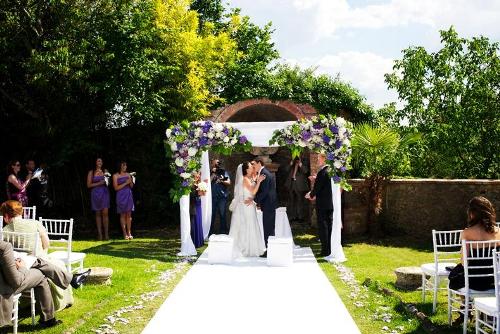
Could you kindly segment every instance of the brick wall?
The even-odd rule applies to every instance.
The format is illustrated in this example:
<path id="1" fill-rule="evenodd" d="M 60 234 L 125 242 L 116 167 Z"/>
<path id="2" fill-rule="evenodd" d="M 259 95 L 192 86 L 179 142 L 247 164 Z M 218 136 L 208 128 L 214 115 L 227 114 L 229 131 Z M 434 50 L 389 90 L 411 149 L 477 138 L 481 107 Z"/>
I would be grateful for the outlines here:
<path id="1" fill-rule="evenodd" d="M 384 230 L 391 234 L 408 234 L 413 236 L 417 239 L 430 239 L 431 229 L 452 229 L 463 228 L 466 218 L 466 209 L 468 201 L 475 196 L 481 195 L 489 199 L 495 207 L 497 212 L 497 221 L 500 221 L 500 180 L 454 180 L 432 179 L 396 179 L 388 182 L 384 193 L 382 219 Z M 366 188 L 363 180 L 355 179 L 349 181 L 352 186 L 352 191 L 343 193 L 343 211 L 344 233 L 346 237 L 361 235 L 367 232 L 366 211 Z"/>

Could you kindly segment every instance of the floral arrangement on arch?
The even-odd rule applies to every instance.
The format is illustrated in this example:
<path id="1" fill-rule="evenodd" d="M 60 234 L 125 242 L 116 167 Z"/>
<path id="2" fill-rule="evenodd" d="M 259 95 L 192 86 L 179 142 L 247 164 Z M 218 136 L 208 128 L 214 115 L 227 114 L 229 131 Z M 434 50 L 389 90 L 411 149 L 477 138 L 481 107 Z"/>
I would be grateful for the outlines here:
<path id="1" fill-rule="evenodd" d="M 331 116 L 320 115 L 309 119 L 303 119 L 283 129 L 274 131 L 270 144 L 276 144 L 290 148 L 293 158 L 300 156 L 300 153 L 306 148 L 316 152 L 326 153 L 327 163 L 330 167 L 329 171 L 335 183 L 340 183 L 342 188 L 348 190 L 351 188 L 346 181 L 346 171 L 352 168 L 350 164 L 352 151 L 350 143 L 353 127 L 351 123 L 340 117 L 335 118 Z"/>
<path id="2" fill-rule="evenodd" d="M 172 159 L 171 168 L 173 175 L 176 175 L 174 182 L 174 187 L 170 190 L 170 194 L 174 201 L 178 201 L 182 195 L 188 195 L 191 191 L 193 187 L 198 188 L 198 184 L 195 184 L 195 175 L 201 168 L 201 155 L 203 151 L 210 150 L 226 155 L 232 154 L 233 150 L 244 151 L 249 151 L 252 146 L 245 136 L 238 130 L 222 123 L 216 123 L 209 121 L 202 121 L 188 122 L 187 121 L 170 126 L 166 131 L 166 135 L 167 155 Z"/>

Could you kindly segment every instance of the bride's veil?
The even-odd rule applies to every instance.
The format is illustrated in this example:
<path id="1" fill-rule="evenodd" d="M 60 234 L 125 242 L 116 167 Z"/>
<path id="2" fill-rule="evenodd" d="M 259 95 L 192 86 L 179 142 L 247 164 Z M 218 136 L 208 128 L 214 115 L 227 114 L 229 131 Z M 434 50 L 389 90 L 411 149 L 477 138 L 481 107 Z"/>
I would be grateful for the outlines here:
<path id="1" fill-rule="evenodd" d="M 243 186 L 243 181 L 242 164 L 239 164 L 236 171 L 235 181 L 234 194 L 234 198 L 231 203 L 229 207 L 230 210 L 233 211 L 235 210 L 236 206 L 244 201 Z"/>

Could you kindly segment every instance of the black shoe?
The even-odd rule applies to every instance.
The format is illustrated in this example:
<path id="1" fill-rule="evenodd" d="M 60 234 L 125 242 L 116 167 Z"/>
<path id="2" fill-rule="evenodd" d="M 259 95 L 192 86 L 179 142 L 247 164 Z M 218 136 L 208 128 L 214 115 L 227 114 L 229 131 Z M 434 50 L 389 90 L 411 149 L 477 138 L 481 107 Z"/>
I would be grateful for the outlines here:
<path id="1" fill-rule="evenodd" d="M 92 269 L 88 269 L 87 271 L 81 273 L 75 274 L 74 274 L 70 284 L 74 289 L 78 289 L 87 279 L 90 274 L 91 270 Z"/>
<path id="2" fill-rule="evenodd" d="M 267 251 L 266 251 L 261 255 L 259 256 L 262 258 L 267 258 Z"/>
<path id="3" fill-rule="evenodd" d="M 39 326 L 42 328 L 47 328 L 56 326 L 62 323 L 62 321 L 60 320 L 56 320 L 56 318 L 54 318 L 44 321 L 40 320 L 39 322 Z"/>

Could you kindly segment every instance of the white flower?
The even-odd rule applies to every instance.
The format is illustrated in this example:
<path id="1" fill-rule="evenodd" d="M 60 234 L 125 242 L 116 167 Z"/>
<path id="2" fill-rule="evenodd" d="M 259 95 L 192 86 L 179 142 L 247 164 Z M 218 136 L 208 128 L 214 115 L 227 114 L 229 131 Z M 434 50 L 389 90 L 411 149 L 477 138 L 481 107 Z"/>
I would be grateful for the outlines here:
<path id="1" fill-rule="evenodd" d="M 207 136 L 209 139 L 213 139 L 214 137 L 214 133 L 210 131 L 207 135 Z"/>
<path id="2" fill-rule="evenodd" d="M 226 143 L 228 143 L 230 139 L 229 140 L 229 136 L 228 138 L 227 136 L 223 138 L 223 142 Z"/>
<path id="3" fill-rule="evenodd" d="M 195 137 L 198 138 L 202 137 L 203 133 L 203 130 L 201 128 L 197 128 L 195 132 Z"/>
<path id="4" fill-rule="evenodd" d="M 170 147 L 172 152 L 178 151 L 177 150 L 177 143 L 175 142 L 170 142 Z"/>
<path id="5" fill-rule="evenodd" d="M 175 161 L 175 165 L 179 167 L 182 167 L 184 163 L 184 160 L 183 159 L 179 157 L 180 158 L 176 158 Z"/>
<path id="6" fill-rule="evenodd" d="M 221 132 L 217 132 L 215 135 L 216 138 L 221 138 L 222 137 L 222 133 Z"/>
<path id="7" fill-rule="evenodd" d="M 235 138 L 234 137 L 231 141 L 231 145 L 235 145 L 237 143 L 237 139 Z"/>
<path id="8" fill-rule="evenodd" d="M 206 182 L 202 181 L 198 183 L 197 188 L 198 191 L 202 191 L 204 192 L 208 191 L 208 184 Z"/>
<path id="9" fill-rule="evenodd" d="M 335 160 L 334 162 L 334 166 L 336 169 L 340 169 L 342 166 L 343 165 L 341 161 L 339 160 Z"/>
<path id="10" fill-rule="evenodd" d="M 195 156 L 198 150 L 196 148 L 192 147 L 191 146 L 188 150 L 188 155 L 192 157 L 193 156 Z"/>
<path id="11" fill-rule="evenodd" d="M 337 117 L 335 121 L 336 125 L 340 128 L 340 127 L 344 127 L 346 125 L 346 121 L 341 117 Z"/>
<path id="12" fill-rule="evenodd" d="M 181 173 L 180 176 L 180 177 L 184 179 L 188 179 L 192 176 L 191 175 L 190 173 L 183 172 L 185 173 Z"/>
<path id="13" fill-rule="evenodd" d="M 307 147 L 307 143 L 301 139 L 301 140 L 298 141 L 298 145 L 301 147 Z"/>
<path id="14" fill-rule="evenodd" d="M 214 127 L 215 131 L 220 132 L 223 130 L 223 124 L 219 123 L 214 123 L 213 129 Z"/>
<path id="15" fill-rule="evenodd" d="M 166 137 L 169 138 L 170 138 L 172 131 L 171 129 L 167 129 L 166 132 Z"/>

